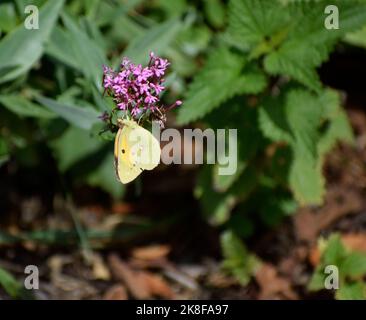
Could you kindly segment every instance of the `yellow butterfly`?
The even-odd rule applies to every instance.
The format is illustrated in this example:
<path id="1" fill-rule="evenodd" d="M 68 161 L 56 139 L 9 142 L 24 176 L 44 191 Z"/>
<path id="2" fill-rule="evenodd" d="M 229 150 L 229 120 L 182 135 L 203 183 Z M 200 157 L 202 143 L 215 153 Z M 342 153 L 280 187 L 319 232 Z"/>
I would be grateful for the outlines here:
<path id="1" fill-rule="evenodd" d="M 144 170 L 152 170 L 159 164 L 161 152 L 158 140 L 147 130 L 138 125 L 135 121 L 123 119 L 125 120 L 118 119 L 118 124 L 120 127 L 115 138 L 114 153 L 116 174 L 120 182 L 124 184 L 132 181 Z"/>

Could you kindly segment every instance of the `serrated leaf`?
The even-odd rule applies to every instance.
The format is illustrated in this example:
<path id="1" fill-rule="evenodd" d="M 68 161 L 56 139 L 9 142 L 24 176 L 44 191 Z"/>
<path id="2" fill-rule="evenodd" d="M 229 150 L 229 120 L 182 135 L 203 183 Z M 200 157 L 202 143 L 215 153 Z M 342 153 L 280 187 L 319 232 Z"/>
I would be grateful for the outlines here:
<path id="1" fill-rule="evenodd" d="M 231 231 L 226 231 L 221 235 L 220 240 L 222 251 L 224 258 L 223 265 L 224 269 L 231 273 L 242 285 L 247 285 L 251 278 L 257 270 L 260 264 L 260 262 L 257 257 L 249 253 L 245 246 L 239 238 Z"/>
<path id="2" fill-rule="evenodd" d="M 229 50 L 228 48 L 222 47 L 211 54 L 205 66 L 194 79 L 188 90 L 187 97 L 179 111 L 177 121 L 181 124 L 185 124 L 202 117 L 219 106 L 223 102 L 227 100 L 236 94 L 243 91 L 246 85 L 241 77 L 241 71 L 245 63 L 245 59 Z"/>
<path id="3" fill-rule="evenodd" d="M 349 31 L 356 30 L 366 23 L 366 6 L 355 1 L 339 1 L 335 0 L 332 4 L 336 5 L 339 9 L 340 28 L 329 30 L 324 27 L 324 9 L 328 1 L 311 1 L 294 3 L 287 9 L 290 13 L 295 27 L 291 28 L 287 38 L 283 42 L 278 49 L 270 53 L 265 57 L 264 64 L 266 70 L 270 73 L 276 75 L 286 75 L 291 77 L 314 90 L 319 91 L 321 86 L 315 67 L 317 67 L 328 58 L 329 53 L 337 40 L 341 38 Z"/>
<path id="4" fill-rule="evenodd" d="M 0 83 L 12 80 L 28 71 L 42 55 L 44 50 L 44 47 L 55 24 L 64 1 L 60 0 L 61 1 L 49 1 L 42 6 L 39 13 L 40 28 L 37 30 L 27 30 L 23 24 L 20 25 L 0 41 L 0 69 L 16 66 L 16 68 L 7 73 L 0 78 Z"/>
<path id="5" fill-rule="evenodd" d="M 316 147 L 319 136 L 318 129 L 322 119 L 323 111 L 323 107 L 317 96 L 311 94 L 304 90 L 290 90 L 286 97 L 286 113 L 287 121 L 289 125 L 296 149 L 298 152 L 305 153 L 309 152 L 315 159 L 317 155 Z"/>
<path id="6" fill-rule="evenodd" d="M 324 118 L 328 123 L 326 130 L 322 134 L 318 143 L 317 147 L 319 155 L 323 155 L 330 151 L 334 147 L 338 141 L 349 143 L 353 143 L 354 139 L 353 131 L 349 121 L 346 113 L 341 106 L 339 93 L 333 90 L 327 90 L 324 94 L 321 99 L 321 103 L 323 104 L 325 112 L 324 113 Z"/>
<path id="7" fill-rule="evenodd" d="M 74 105 L 62 103 L 55 100 L 40 96 L 37 96 L 36 100 L 72 124 L 80 128 L 88 130 L 96 123 L 101 120 L 98 119 L 99 113 L 94 109 L 87 107 L 76 106 Z"/>
<path id="8" fill-rule="evenodd" d="M 56 117 L 56 114 L 51 111 L 40 106 L 19 95 L 0 95 L 0 103 L 4 105 L 8 109 L 16 114 L 21 117 L 27 117 L 46 118 L 48 119 Z"/>
<path id="9" fill-rule="evenodd" d="M 289 17 L 287 11 L 281 4 L 273 0 L 231 0 L 229 3 L 229 25 L 228 32 L 230 36 L 238 42 L 240 42 L 246 45 L 255 45 L 263 41 L 268 37 L 282 29 L 287 24 Z"/>
<path id="10" fill-rule="evenodd" d="M 323 201 L 323 197 L 325 193 L 325 183 L 324 178 L 317 162 L 306 154 L 303 153 L 303 150 L 299 150 L 297 148 L 293 149 L 294 153 L 292 163 L 290 167 L 289 176 L 289 181 L 290 187 L 294 194 L 296 199 L 302 205 L 309 204 L 320 205 Z"/>
<path id="11" fill-rule="evenodd" d="M 258 116 L 258 123 L 261 130 L 264 136 L 272 141 L 277 142 L 291 142 L 292 139 L 284 105 L 284 101 L 279 97 L 277 98 L 267 97 L 259 109 Z"/>

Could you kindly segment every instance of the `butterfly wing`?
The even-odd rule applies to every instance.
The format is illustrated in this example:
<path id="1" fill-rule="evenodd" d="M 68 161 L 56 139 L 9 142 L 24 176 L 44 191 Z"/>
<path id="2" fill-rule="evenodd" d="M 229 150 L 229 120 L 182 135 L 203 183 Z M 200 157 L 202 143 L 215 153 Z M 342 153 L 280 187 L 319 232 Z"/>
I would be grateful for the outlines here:
<path id="1" fill-rule="evenodd" d="M 120 182 L 124 184 L 128 183 L 134 180 L 142 171 L 142 170 L 137 167 L 133 165 L 130 155 L 130 147 L 127 138 L 131 129 L 131 128 L 124 126 L 123 128 L 118 130 L 115 140 L 114 153 L 116 174 Z"/>
<path id="2" fill-rule="evenodd" d="M 129 120 L 124 120 L 123 123 L 124 124 L 123 128 L 118 131 L 115 141 L 115 161 L 116 173 L 119 179 L 123 183 L 127 183 L 133 180 L 144 170 L 152 170 L 159 164 L 161 151 L 159 143 L 155 137 L 147 130 L 139 126 L 136 122 Z"/>

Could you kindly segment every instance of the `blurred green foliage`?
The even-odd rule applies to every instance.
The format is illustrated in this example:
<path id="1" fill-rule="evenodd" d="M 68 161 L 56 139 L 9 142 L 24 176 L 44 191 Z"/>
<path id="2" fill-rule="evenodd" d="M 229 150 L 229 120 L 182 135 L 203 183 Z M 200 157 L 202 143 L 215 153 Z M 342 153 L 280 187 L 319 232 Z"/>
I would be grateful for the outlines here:
<path id="1" fill-rule="evenodd" d="M 325 268 L 328 266 L 336 266 L 338 269 L 338 287 L 335 293 L 335 298 L 342 300 L 366 300 L 366 285 L 363 278 L 366 273 L 366 254 L 361 252 L 350 250 L 344 247 L 341 238 L 339 234 L 333 234 L 326 240 L 320 238 L 318 248 L 321 253 L 321 260 L 315 271 L 309 284 L 309 290 L 315 291 L 325 289 L 325 281 L 328 276 L 335 276 L 325 272 Z"/>
<path id="2" fill-rule="evenodd" d="M 47 146 L 57 163 L 61 175 L 67 175 L 73 183 L 86 183 L 103 188 L 114 197 L 121 197 L 125 188 L 115 180 L 112 159 L 112 140 L 99 138 L 100 125 L 97 116 L 112 107 L 111 101 L 102 97 L 102 64 L 117 66 L 123 56 L 127 56 L 137 63 L 145 63 L 150 50 L 169 59 L 171 63 L 171 72 L 167 79 L 171 89 L 164 98 L 168 103 L 183 96 L 184 105 L 178 110 L 177 123 L 183 125 L 200 120 L 204 126 L 215 128 L 238 128 L 238 171 L 232 176 L 219 176 L 216 165 L 205 165 L 199 172 L 195 194 L 201 202 L 204 214 L 211 223 L 230 229 L 233 235 L 223 237 L 224 254 L 228 259 L 227 266 L 234 265 L 229 242 L 237 248 L 239 240 L 236 236 L 247 237 L 253 233 L 255 220 L 259 220 L 266 225 L 271 226 L 295 211 L 298 205 L 322 203 L 325 185 L 322 169 L 325 154 L 340 140 L 352 142 L 353 134 L 342 106 L 340 93 L 323 86 L 316 71 L 341 41 L 364 46 L 363 36 L 366 23 L 366 3 L 362 0 L 228 0 L 151 0 L 72 0 L 66 1 L 18 0 L 1 2 L 0 10 L 0 166 L 12 158 L 27 166 L 35 165 L 33 157 L 24 157 L 24 152 L 39 144 Z M 36 4 L 40 9 L 40 30 L 28 30 L 24 28 L 24 9 L 27 4 Z M 339 7 L 340 30 L 329 30 L 324 27 L 325 8 L 329 3 Z"/>

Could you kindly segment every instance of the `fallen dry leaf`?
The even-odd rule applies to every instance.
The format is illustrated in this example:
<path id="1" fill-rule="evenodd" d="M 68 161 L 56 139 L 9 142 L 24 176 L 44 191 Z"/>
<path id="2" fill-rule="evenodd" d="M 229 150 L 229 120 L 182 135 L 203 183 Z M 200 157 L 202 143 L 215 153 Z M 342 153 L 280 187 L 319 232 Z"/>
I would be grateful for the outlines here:
<path id="1" fill-rule="evenodd" d="M 91 255 L 92 272 L 93 278 L 99 280 L 110 280 L 111 276 L 110 272 L 101 255 L 97 253 L 93 252 L 92 257 Z"/>
<path id="2" fill-rule="evenodd" d="M 326 202 L 324 206 L 316 210 L 307 207 L 300 210 L 294 217 L 296 232 L 298 239 L 311 242 L 314 242 L 321 231 L 325 229 L 330 225 L 345 215 L 352 214 L 362 209 L 363 205 L 363 199 L 358 193 L 352 192 L 352 190 L 337 187 L 329 188 L 326 198 Z"/>
<path id="3" fill-rule="evenodd" d="M 175 296 L 173 292 L 167 282 L 160 276 L 152 273 L 148 271 L 136 270 L 132 269 L 129 264 L 121 260 L 118 256 L 114 255 L 110 255 L 108 259 L 111 269 L 113 274 L 116 279 L 123 282 L 133 297 L 137 299 L 148 299 L 156 296 L 167 299 L 171 299 Z"/>
<path id="4" fill-rule="evenodd" d="M 275 267 L 269 264 L 263 263 L 259 270 L 257 272 L 255 276 L 260 288 L 258 299 L 262 300 L 283 298 L 287 299 L 294 300 L 298 298 L 297 294 L 294 292 L 289 281 L 285 278 L 279 276 Z"/>
<path id="5" fill-rule="evenodd" d="M 345 234 L 341 235 L 342 242 L 343 242 L 346 247 L 352 250 L 358 251 L 366 253 L 366 234 L 356 233 L 348 233 L 350 234 Z"/>
<path id="6" fill-rule="evenodd" d="M 139 276 L 147 285 L 151 294 L 155 296 L 158 296 L 162 298 L 169 299 L 173 299 L 175 295 L 174 294 L 174 293 L 168 284 L 166 280 L 160 276 L 146 271 L 140 271 Z"/>
<path id="7" fill-rule="evenodd" d="M 111 269 L 112 273 L 116 279 L 123 282 L 126 286 L 133 297 L 137 299 L 147 299 L 151 298 L 151 294 L 148 286 L 145 282 L 143 278 L 139 277 L 139 272 L 132 269 L 130 267 L 127 263 L 123 261 L 115 254 L 111 254 L 108 258 L 109 265 Z"/>
<path id="8" fill-rule="evenodd" d="M 153 245 L 145 247 L 141 247 L 133 249 L 132 254 L 133 258 L 144 260 L 157 260 L 165 257 L 169 254 L 170 250 L 170 247 L 166 245 Z"/>
<path id="9" fill-rule="evenodd" d="M 309 252 L 309 261 L 312 266 L 315 267 L 320 263 L 321 255 L 320 251 L 318 247 L 319 246 L 314 246 Z"/>
<path id="10" fill-rule="evenodd" d="M 127 292 L 125 287 L 121 284 L 117 284 L 115 285 L 110 287 L 105 293 L 103 297 L 104 300 L 127 300 L 128 298 Z"/>

